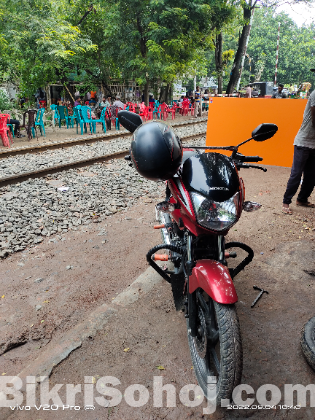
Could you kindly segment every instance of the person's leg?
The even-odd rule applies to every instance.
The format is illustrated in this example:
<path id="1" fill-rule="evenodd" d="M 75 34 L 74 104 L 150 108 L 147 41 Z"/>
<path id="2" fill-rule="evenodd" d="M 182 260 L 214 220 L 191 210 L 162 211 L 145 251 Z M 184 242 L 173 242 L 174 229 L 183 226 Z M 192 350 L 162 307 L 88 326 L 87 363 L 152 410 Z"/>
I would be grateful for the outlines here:
<path id="1" fill-rule="evenodd" d="M 194 113 L 194 117 L 197 118 L 199 105 L 199 102 L 196 101 L 195 104 Z"/>
<path id="2" fill-rule="evenodd" d="M 288 181 L 286 190 L 283 199 L 283 204 L 288 208 L 291 202 L 293 197 L 296 193 L 300 184 L 302 173 L 304 170 L 305 165 L 309 155 L 309 151 L 306 149 L 298 146 L 294 146 L 294 154 L 292 167 L 290 177 Z"/>
<path id="3" fill-rule="evenodd" d="M 200 102 L 199 110 L 199 114 L 198 112 L 199 117 L 202 117 L 202 104 Z"/>
<path id="4" fill-rule="evenodd" d="M 306 162 L 303 173 L 303 181 L 300 192 L 299 193 L 297 198 L 297 202 L 302 203 L 307 203 L 310 196 L 313 191 L 315 183 L 315 149 L 310 149 L 309 154 L 309 156 Z"/>
<path id="5" fill-rule="evenodd" d="M 11 125 L 12 123 L 15 127 L 14 130 L 14 134 L 15 136 L 19 135 L 20 129 L 20 123 L 19 121 L 14 119 L 11 119 L 9 120 Z"/>

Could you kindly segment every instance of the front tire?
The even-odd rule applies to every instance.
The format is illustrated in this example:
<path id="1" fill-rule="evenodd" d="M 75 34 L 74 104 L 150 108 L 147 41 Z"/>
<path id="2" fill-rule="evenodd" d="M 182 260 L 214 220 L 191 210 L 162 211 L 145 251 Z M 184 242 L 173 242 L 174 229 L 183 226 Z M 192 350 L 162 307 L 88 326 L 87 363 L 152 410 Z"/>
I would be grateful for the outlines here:
<path id="1" fill-rule="evenodd" d="M 302 330 L 301 339 L 301 344 L 302 350 L 307 361 L 311 367 L 315 370 L 315 317 L 313 317 L 306 323 Z"/>
<path id="2" fill-rule="evenodd" d="M 187 321 L 188 331 L 188 339 L 191 356 L 197 380 L 205 395 L 209 401 L 221 406 L 221 399 L 226 399 L 231 400 L 233 389 L 241 382 L 242 368 L 242 347 L 239 323 L 236 311 L 235 305 L 225 305 L 215 302 L 207 294 L 198 292 L 197 297 L 198 314 L 197 337 L 192 337 L 189 328 L 189 324 Z M 216 376 L 217 381 L 216 385 L 207 384 L 207 378 Z"/>

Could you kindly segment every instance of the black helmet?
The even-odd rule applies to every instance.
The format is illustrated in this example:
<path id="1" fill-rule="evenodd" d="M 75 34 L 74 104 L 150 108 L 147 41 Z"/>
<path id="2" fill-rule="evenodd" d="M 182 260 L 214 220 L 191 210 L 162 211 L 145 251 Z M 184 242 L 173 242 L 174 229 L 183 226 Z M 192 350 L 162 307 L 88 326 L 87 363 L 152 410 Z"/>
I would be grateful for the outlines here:
<path id="1" fill-rule="evenodd" d="M 167 124 L 156 121 L 143 124 L 134 132 L 131 144 L 131 158 L 135 167 L 139 174 L 148 179 L 156 181 L 169 179 L 174 176 L 181 164 L 182 158 L 182 145 L 179 138 Z"/>

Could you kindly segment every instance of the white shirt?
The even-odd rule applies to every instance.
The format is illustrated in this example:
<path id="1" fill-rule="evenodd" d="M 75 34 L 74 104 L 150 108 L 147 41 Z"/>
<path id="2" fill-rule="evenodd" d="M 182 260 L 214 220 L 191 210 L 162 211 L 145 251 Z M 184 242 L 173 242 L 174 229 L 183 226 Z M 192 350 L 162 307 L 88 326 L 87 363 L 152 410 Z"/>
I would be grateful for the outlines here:
<path id="1" fill-rule="evenodd" d="M 113 104 L 114 106 L 118 106 L 117 107 L 122 109 L 122 110 L 124 109 L 124 105 L 121 101 L 116 99 L 116 100 Z"/>
<path id="2" fill-rule="evenodd" d="M 315 89 L 311 94 L 305 108 L 302 124 L 295 138 L 294 143 L 295 146 L 301 146 L 310 148 L 315 149 L 315 129 L 312 124 L 312 120 L 311 107 L 315 107 Z"/>

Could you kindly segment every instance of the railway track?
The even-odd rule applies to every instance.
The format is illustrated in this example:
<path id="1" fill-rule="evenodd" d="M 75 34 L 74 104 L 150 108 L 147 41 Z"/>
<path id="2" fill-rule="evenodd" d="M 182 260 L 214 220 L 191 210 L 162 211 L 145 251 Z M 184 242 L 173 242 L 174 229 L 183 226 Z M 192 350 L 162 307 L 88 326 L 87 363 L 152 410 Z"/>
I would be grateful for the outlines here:
<path id="1" fill-rule="evenodd" d="M 60 140 L 53 141 L 45 143 L 32 144 L 28 144 L 18 147 L 10 148 L 6 148 L 0 151 L 0 159 L 6 158 L 6 157 L 30 153 L 40 153 L 44 151 L 69 147 L 76 145 L 80 145 L 89 144 L 101 141 L 109 141 L 114 139 L 118 137 L 127 137 L 131 134 L 125 130 L 121 131 L 110 132 L 105 134 L 101 134 L 90 136 L 85 136 Z M 199 118 L 197 119 L 189 120 L 178 122 L 179 123 L 170 124 L 173 128 L 177 128 L 194 125 L 206 122 L 209 118 Z"/>
<path id="2" fill-rule="evenodd" d="M 37 178 L 52 174 L 72 168 L 77 168 L 87 166 L 99 162 L 104 162 L 113 159 L 118 159 L 122 158 L 129 152 L 126 148 L 115 152 L 99 155 L 63 163 L 48 167 L 38 169 L 31 171 L 26 171 L 15 174 L 13 174 L 0 178 L 0 187 L 2 187 L 20 182 L 30 178 Z M 193 135 L 181 136 L 181 139 L 185 142 L 206 135 L 206 131 L 202 132 L 199 132 Z M 206 121 L 208 119 L 200 119 L 199 121 L 195 121 L 184 124 L 173 124 L 174 128 L 186 126 Z M 121 137 L 122 133 L 125 136 L 130 136 L 130 132 L 126 132 L 109 136 L 108 140 L 113 140 L 116 136 Z M 99 137 L 96 139 L 87 139 L 86 142 L 97 141 L 103 139 Z M 72 141 L 71 145 L 75 145 L 76 143 Z M 63 145 L 58 147 L 64 147 L 65 142 Z"/>
<path id="3" fill-rule="evenodd" d="M 2 161 L 4 167 L 6 162 L 8 170 L 14 164 L 18 172 L 4 178 L 0 179 L 0 258 L 4 258 L 13 253 L 22 251 L 29 246 L 35 246 L 42 242 L 46 237 L 53 237 L 52 241 L 61 240 L 64 233 L 92 223 L 99 223 L 117 212 L 128 212 L 128 209 L 145 197 L 157 198 L 163 196 L 165 192 L 165 184 L 151 181 L 142 177 L 122 159 L 127 154 L 130 143 L 129 139 L 121 139 L 115 147 L 100 147 L 94 147 L 98 151 L 103 151 L 103 155 L 90 155 L 87 159 L 86 149 L 83 145 L 84 153 L 75 153 L 73 149 L 68 150 L 68 157 L 82 157 L 81 161 L 74 159 L 70 162 L 59 160 L 49 161 L 53 152 L 47 155 L 43 154 L 32 156 L 28 163 L 34 164 L 33 168 L 30 164 L 23 166 L 23 161 L 31 156 L 23 156 L 11 157 Z M 200 146 L 204 144 L 206 124 L 196 133 L 191 130 L 182 130 L 181 137 L 185 143 Z M 34 165 L 42 159 L 41 164 L 52 163 L 54 166 L 44 168 Z M 59 157 L 62 152 L 57 151 Z M 21 171 L 28 168 L 28 172 Z M 3 170 L 2 175 L 7 175 Z"/>

